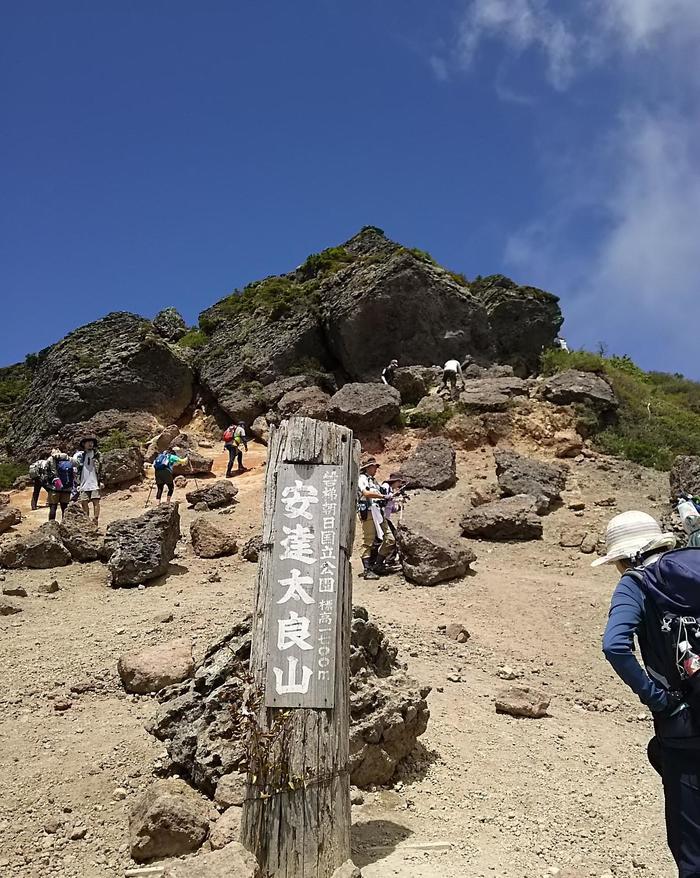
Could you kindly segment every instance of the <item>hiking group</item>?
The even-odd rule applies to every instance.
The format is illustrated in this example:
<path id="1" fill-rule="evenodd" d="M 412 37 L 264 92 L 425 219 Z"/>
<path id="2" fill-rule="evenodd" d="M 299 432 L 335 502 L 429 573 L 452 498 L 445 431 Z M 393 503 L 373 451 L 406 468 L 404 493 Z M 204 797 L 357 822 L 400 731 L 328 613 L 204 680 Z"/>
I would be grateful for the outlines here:
<path id="1" fill-rule="evenodd" d="M 33 480 L 33 491 L 31 501 L 31 509 L 36 511 L 42 487 L 48 494 L 49 520 L 55 520 L 59 506 L 63 515 L 71 500 L 79 502 L 85 512 L 89 517 L 91 505 L 95 524 L 99 523 L 101 491 L 104 487 L 102 483 L 102 460 L 96 437 L 87 437 L 80 440 L 79 449 L 72 457 L 57 448 L 53 448 L 48 458 L 35 461 L 29 468 L 29 473 Z"/>
<path id="2" fill-rule="evenodd" d="M 457 382 L 460 381 L 463 390 L 465 387 L 465 383 L 463 369 L 470 361 L 470 359 L 463 364 L 458 360 L 454 359 L 447 360 L 442 368 L 442 380 L 440 392 L 449 392 L 450 398 L 454 398 L 457 391 Z M 382 370 L 381 379 L 382 383 L 391 386 L 395 386 L 396 372 L 399 367 L 399 363 L 397 359 L 392 359 L 388 365 Z"/>

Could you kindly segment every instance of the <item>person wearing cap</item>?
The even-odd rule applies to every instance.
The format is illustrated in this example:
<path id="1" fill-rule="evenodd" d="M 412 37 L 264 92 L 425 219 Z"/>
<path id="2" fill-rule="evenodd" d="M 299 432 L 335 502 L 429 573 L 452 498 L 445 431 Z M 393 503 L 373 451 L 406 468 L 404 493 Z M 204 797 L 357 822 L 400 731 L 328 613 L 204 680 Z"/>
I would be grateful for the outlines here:
<path id="1" fill-rule="evenodd" d="M 393 358 L 388 365 L 383 370 L 381 374 L 381 379 L 383 383 L 394 387 L 395 372 L 399 365 L 398 360 Z"/>
<path id="2" fill-rule="evenodd" d="M 593 562 L 592 566 L 614 565 L 621 576 L 612 596 L 608 620 L 603 639 L 603 653 L 617 674 L 652 712 L 655 734 L 648 746 L 648 760 L 662 778 L 665 798 L 665 812 L 668 844 L 679 868 L 679 878 L 700 878 L 700 725 L 680 693 L 671 687 L 666 645 L 662 631 L 663 614 L 650 595 L 662 593 L 663 583 L 657 565 L 663 553 L 676 546 L 676 536 L 664 532 L 653 516 L 637 511 L 630 511 L 616 516 L 609 522 L 606 532 L 606 555 Z M 634 636 L 638 641 L 644 668 L 640 665 L 634 653 Z M 644 588 L 637 578 L 643 577 Z"/>
<path id="3" fill-rule="evenodd" d="M 93 519 L 96 526 L 99 522 L 101 492 L 102 461 L 96 437 L 85 437 L 79 441 L 80 450 L 74 455 L 73 460 L 78 479 L 78 498 L 83 510 L 88 517 L 91 502 L 93 507 Z"/>
<path id="4" fill-rule="evenodd" d="M 360 518 L 363 538 L 362 559 L 365 579 L 377 579 L 384 570 L 386 559 L 392 553 L 395 542 L 392 531 L 384 517 L 381 502 L 385 500 L 385 496 L 376 478 L 379 465 L 374 457 L 368 457 L 361 466 L 358 482 L 358 513 Z"/>

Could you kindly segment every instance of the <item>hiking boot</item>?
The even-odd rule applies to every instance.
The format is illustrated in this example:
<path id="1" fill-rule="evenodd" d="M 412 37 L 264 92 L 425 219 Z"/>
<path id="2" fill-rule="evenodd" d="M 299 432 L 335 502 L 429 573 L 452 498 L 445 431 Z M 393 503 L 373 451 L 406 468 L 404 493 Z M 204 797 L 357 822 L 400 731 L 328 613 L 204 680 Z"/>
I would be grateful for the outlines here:
<path id="1" fill-rule="evenodd" d="M 366 569 L 362 575 L 365 580 L 377 580 L 381 577 L 377 573 L 370 569 Z"/>

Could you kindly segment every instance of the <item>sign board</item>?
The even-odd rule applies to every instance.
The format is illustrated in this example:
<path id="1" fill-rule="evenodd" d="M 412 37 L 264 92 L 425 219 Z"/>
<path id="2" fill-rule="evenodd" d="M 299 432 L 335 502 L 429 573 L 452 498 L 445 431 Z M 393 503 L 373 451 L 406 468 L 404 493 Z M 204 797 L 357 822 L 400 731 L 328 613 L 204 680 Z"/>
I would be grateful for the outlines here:
<path id="1" fill-rule="evenodd" d="M 267 612 L 268 625 L 267 636 L 268 650 L 265 706 L 278 708 L 334 708 L 336 628 L 340 596 L 338 592 L 339 576 L 341 501 L 341 470 L 340 466 L 287 463 L 279 465 L 273 524 L 271 572 Z"/>

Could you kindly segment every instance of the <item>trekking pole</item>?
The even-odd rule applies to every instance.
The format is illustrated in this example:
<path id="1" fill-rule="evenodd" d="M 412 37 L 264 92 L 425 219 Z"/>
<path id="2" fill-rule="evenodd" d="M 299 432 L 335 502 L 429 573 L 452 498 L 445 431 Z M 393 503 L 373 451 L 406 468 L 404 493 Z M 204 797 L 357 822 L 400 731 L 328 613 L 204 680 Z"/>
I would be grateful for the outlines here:
<path id="1" fill-rule="evenodd" d="M 150 503 L 150 498 L 153 490 L 154 484 L 154 482 L 152 482 L 150 487 L 148 496 L 146 501 L 144 505 L 144 508 L 148 506 Z"/>

